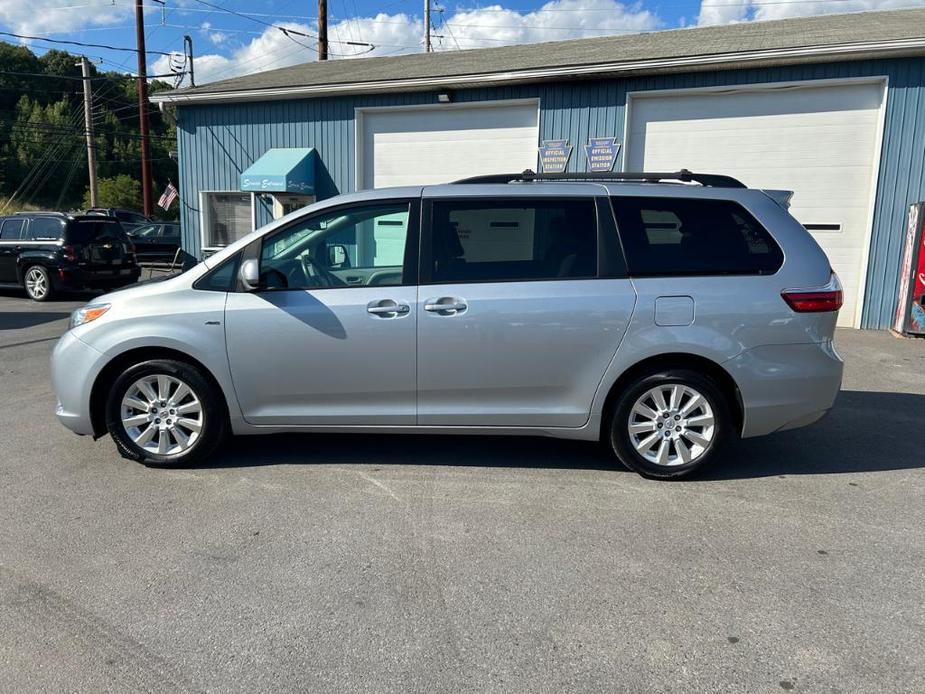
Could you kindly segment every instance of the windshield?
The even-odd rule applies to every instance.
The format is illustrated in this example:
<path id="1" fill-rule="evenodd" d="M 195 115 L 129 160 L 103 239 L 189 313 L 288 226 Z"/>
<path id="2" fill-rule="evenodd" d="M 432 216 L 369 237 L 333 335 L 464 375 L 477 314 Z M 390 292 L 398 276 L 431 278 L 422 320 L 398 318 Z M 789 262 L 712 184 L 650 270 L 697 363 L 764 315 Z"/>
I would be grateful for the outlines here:
<path id="1" fill-rule="evenodd" d="M 134 229 L 129 234 L 130 236 L 146 238 L 154 237 L 157 235 L 158 227 L 157 225 L 148 225 Z"/>
<path id="2" fill-rule="evenodd" d="M 132 224 L 146 224 L 149 220 L 140 214 L 124 211 L 117 211 L 115 214 L 116 218 L 122 221 Z"/>

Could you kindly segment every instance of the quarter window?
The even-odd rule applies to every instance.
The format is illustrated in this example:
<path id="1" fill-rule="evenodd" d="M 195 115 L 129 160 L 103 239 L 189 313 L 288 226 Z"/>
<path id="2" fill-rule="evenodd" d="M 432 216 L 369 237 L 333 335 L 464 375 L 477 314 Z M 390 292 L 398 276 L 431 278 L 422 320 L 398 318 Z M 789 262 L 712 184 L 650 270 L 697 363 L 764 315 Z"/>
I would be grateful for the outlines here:
<path id="1" fill-rule="evenodd" d="M 767 231 L 743 207 L 732 201 L 691 198 L 629 197 L 616 196 L 612 202 L 630 274 L 639 276 L 704 275 L 735 275 L 774 274 L 784 261 L 782 251 Z"/>
<path id="2" fill-rule="evenodd" d="M 239 252 L 201 278 L 194 285 L 196 289 L 205 290 L 226 292 L 234 289 L 236 283 L 239 264 L 243 253 Z"/>
<path id="3" fill-rule="evenodd" d="M 34 217 L 31 222 L 29 233 L 31 240 L 57 240 L 61 238 L 62 233 L 64 226 L 64 220 L 59 218 L 49 217 Z"/>
<path id="4" fill-rule="evenodd" d="M 387 204 L 357 206 L 320 213 L 299 221 L 265 238 L 262 245 L 260 265 L 261 281 L 269 288 L 307 289 L 338 286 L 401 285 L 405 282 L 403 266 L 409 223 L 409 204 L 392 202 Z"/>
<path id="5" fill-rule="evenodd" d="M 595 276 L 597 271 L 597 228 L 593 200 L 530 199 L 526 200 L 469 201 L 465 200 L 437 201 L 433 203 L 431 281 L 438 283 L 454 282 L 515 281 L 586 278 Z"/>

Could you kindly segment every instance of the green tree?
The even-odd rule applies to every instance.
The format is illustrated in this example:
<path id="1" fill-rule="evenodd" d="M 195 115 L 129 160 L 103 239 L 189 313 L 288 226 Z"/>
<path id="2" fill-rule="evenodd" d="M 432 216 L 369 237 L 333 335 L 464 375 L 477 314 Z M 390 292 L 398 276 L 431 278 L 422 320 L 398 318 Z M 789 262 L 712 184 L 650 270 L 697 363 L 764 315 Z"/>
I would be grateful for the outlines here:
<path id="1" fill-rule="evenodd" d="M 103 178 L 98 181 L 99 205 L 103 207 L 110 207 L 134 210 L 141 210 L 143 203 L 141 185 L 139 181 L 126 174 L 120 174 L 113 177 Z M 84 195 L 83 202 L 84 207 L 90 207 L 90 195 L 88 187 Z"/>
<path id="2" fill-rule="evenodd" d="M 27 47 L 0 42 L 0 197 L 7 197 L 16 192 L 16 203 L 50 209 L 74 209 L 79 205 L 88 181 L 83 126 L 82 84 L 68 77 L 80 76 L 79 57 L 56 49 L 46 51 L 38 57 Z M 91 63 L 90 71 L 93 78 L 95 138 L 99 177 L 140 179 L 140 148 L 136 78 L 112 71 L 103 71 Z M 170 180 L 177 182 L 177 165 L 169 154 L 176 149 L 176 126 L 149 103 L 148 114 L 151 133 L 152 191 L 155 200 Z M 148 86 L 151 93 L 171 87 L 164 82 L 154 81 Z M 155 212 L 173 219 L 177 213 L 176 205 L 167 214 L 155 207 Z"/>
<path id="3" fill-rule="evenodd" d="M 11 127 L 7 151 L 11 159 L 9 171 L 14 175 L 23 201 L 30 202 L 34 199 L 48 199 L 54 201 L 65 198 L 73 180 L 73 173 L 76 169 L 76 157 L 81 156 L 81 132 L 75 127 L 73 108 L 66 98 L 45 105 L 27 95 L 23 95 L 16 104 L 14 121 Z"/>

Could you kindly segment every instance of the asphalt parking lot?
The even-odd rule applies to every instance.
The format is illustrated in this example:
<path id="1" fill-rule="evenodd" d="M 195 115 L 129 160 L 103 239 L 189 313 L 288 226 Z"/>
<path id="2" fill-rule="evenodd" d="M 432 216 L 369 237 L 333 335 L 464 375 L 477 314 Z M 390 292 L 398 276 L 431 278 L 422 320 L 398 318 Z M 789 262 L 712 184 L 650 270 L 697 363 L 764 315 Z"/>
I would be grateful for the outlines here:
<path id="1" fill-rule="evenodd" d="M 833 413 L 813 428 L 742 442 L 703 479 L 677 483 L 651 482 L 613 466 L 595 445 L 538 439 L 405 437 L 295 436 L 234 440 L 204 469 L 157 471 L 120 459 L 110 441 L 75 437 L 55 422 L 47 365 L 54 342 L 82 297 L 37 306 L 7 291 L 0 298 L 0 691 L 354 691 L 921 692 L 925 671 L 925 340 L 900 340 L 883 333 L 839 331 L 837 345 L 847 364 L 844 390 Z"/>

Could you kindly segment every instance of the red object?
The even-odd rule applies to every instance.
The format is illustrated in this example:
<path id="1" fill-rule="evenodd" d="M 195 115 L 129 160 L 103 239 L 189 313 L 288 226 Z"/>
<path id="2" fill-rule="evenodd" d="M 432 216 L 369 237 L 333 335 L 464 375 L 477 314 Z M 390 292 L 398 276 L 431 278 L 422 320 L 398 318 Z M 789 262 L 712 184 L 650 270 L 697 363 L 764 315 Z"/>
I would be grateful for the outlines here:
<path id="1" fill-rule="evenodd" d="M 168 182 L 168 185 L 159 199 L 157 205 L 166 210 L 167 210 L 175 199 L 178 197 L 179 193 L 172 183 Z"/>
<path id="2" fill-rule="evenodd" d="M 65 260 L 71 261 L 75 261 L 76 259 L 75 249 L 69 245 L 65 245 L 63 248 L 63 253 Z"/>
<path id="3" fill-rule="evenodd" d="M 782 295 L 784 299 L 795 312 L 802 313 L 827 312 L 838 311 L 843 303 L 843 294 L 841 290 L 832 291 L 806 292 L 783 292 Z"/>
<path id="4" fill-rule="evenodd" d="M 919 202 L 910 206 L 907 222 L 903 256 L 900 272 L 900 283 L 896 310 L 894 315 L 893 330 L 901 334 L 914 335 L 925 335 L 925 202 Z"/>
<path id="5" fill-rule="evenodd" d="M 833 271 L 828 285 L 821 287 L 801 289 L 785 290 L 780 294 L 794 312 L 801 313 L 835 312 L 839 310 L 843 303 L 843 292 L 840 282 Z"/>

